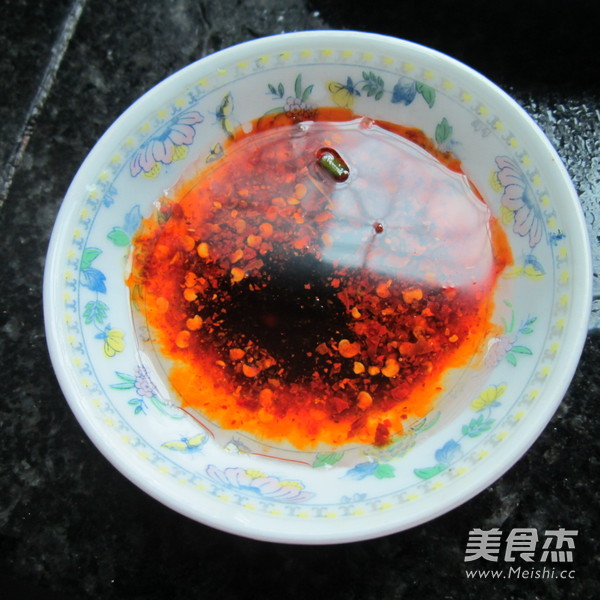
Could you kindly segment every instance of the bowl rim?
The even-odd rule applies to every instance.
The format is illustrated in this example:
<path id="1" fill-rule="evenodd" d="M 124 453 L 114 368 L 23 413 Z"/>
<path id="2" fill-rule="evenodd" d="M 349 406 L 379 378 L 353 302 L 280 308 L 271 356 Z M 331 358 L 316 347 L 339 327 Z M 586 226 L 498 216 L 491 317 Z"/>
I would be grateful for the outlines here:
<path id="1" fill-rule="evenodd" d="M 124 475 L 138 487 L 172 509 L 188 517 L 227 532 L 265 541 L 306 544 L 332 544 L 370 539 L 415 527 L 448 512 L 472 498 L 496 481 L 519 460 L 537 439 L 552 417 L 567 391 L 579 362 L 587 334 L 587 325 L 591 307 L 592 266 L 590 245 L 585 221 L 574 186 L 557 152 L 540 128 L 521 106 L 497 85 L 470 67 L 443 53 L 410 41 L 385 35 L 356 31 L 329 30 L 325 29 L 279 34 L 240 43 L 204 57 L 180 69 L 154 86 L 134 102 L 119 116 L 94 145 L 79 168 L 65 195 L 55 222 L 46 257 L 43 286 L 43 305 L 47 345 L 53 367 L 63 393 L 82 428 L 102 454 Z M 59 328 L 54 299 L 56 283 L 62 277 L 59 268 L 62 232 L 79 206 L 69 198 L 76 197 L 97 170 L 96 162 L 120 140 L 122 127 L 133 119 L 140 108 L 150 104 L 168 88 L 175 87 L 200 65 L 206 72 L 267 46 L 281 46 L 288 49 L 292 42 L 304 46 L 333 39 L 351 43 L 369 43 L 398 52 L 408 49 L 426 56 L 447 68 L 458 71 L 473 79 L 482 97 L 492 97 L 495 103 L 504 103 L 515 116 L 528 125 L 540 157 L 552 162 L 556 175 L 571 192 L 563 201 L 574 208 L 569 213 L 570 227 L 581 236 L 575 242 L 579 253 L 573 262 L 574 278 L 579 283 L 573 294 L 569 330 L 564 343 L 570 348 L 551 396 L 542 409 L 538 406 L 529 417 L 527 435 L 522 434 L 500 453 L 486 459 L 486 474 L 464 480 L 462 485 L 453 487 L 443 503 L 428 497 L 409 521 L 399 526 L 397 520 L 387 523 L 385 518 L 375 517 L 357 523 L 345 521 L 343 527 L 327 529 L 325 534 L 299 526 L 283 531 L 279 520 L 269 529 L 261 519 L 254 522 L 227 519 L 227 515 L 210 514 L 184 506 L 158 481 L 144 478 L 138 466 L 132 466 L 125 456 L 110 444 L 99 425 L 82 406 Z"/>

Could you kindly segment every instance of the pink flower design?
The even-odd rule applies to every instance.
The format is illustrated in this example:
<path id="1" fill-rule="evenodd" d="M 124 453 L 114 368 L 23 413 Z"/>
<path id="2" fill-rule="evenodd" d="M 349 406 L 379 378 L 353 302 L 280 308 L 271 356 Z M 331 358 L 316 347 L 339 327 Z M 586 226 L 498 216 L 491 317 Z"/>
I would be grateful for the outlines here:
<path id="1" fill-rule="evenodd" d="M 194 126 L 203 121 L 202 115 L 195 111 L 189 111 L 180 114 L 170 120 L 166 127 L 158 134 L 146 140 L 136 152 L 130 162 L 130 173 L 134 177 L 143 172 L 148 174 L 158 163 L 169 164 L 176 159 L 176 149 L 181 146 L 188 146 L 192 144 L 196 133 Z"/>
<path id="2" fill-rule="evenodd" d="M 135 380 L 134 384 L 137 394 L 143 397 L 150 398 L 156 395 L 156 389 L 153 383 L 149 379 L 145 368 L 141 367 L 137 367 L 135 371 Z"/>
<path id="3" fill-rule="evenodd" d="M 516 341 L 516 336 L 510 332 L 493 339 L 485 357 L 485 364 L 489 367 L 494 367 L 500 363 L 512 348 Z"/>
<path id="4" fill-rule="evenodd" d="M 213 465 L 209 465 L 206 470 L 207 475 L 216 482 L 230 489 L 246 492 L 268 499 L 279 501 L 296 503 L 306 501 L 315 495 L 304 491 L 304 485 L 298 481 L 292 480 L 281 480 L 276 477 L 266 475 L 256 470 L 230 467 L 221 470 Z"/>
<path id="5" fill-rule="evenodd" d="M 304 109 L 308 107 L 300 98 L 296 98 L 291 96 L 287 98 L 286 103 L 284 109 L 286 112 Z"/>
<path id="6" fill-rule="evenodd" d="M 504 189 L 501 202 L 504 207 L 514 213 L 513 231 L 523 237 L 529 236 L 529 247 L 534 248 L 541 240 L 543 233 L 542 215 L 532 199 L 530 186 L 525 176 L 514 162 L 508 157 L 503 156 L 495 158 L 499 170 L 497 174 L 498 180 Z"/>

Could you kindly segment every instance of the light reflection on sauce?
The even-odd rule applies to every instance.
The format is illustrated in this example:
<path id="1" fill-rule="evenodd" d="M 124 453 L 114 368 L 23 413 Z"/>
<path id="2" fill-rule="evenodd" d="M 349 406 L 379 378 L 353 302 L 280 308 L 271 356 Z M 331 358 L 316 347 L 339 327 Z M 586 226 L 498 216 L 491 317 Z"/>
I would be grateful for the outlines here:
<path id="1" fill-rule="evenodd" d="M 267 441 L 287 441 L 301 449 L 352 442 L 386 444 L 408 418 L 422 416 L 430 410 L 448 369 L 466 365 L 490 330 L 493 291 L 498 274 L 512 260 L 506 237 L 452 155 L 443 154 L 418 130 L 361 119 L 342 109 L 318 109 L 315 122 L 296 123 L 284 115 L 258 120 L 249 133 L 237 132 L 224 157 L 181 184 L 161 210 L 145 222 L 135 238 L 135 255 L 130 283 L 133 297 L 143 297 L 146 319 L 162 354 L 175 363 L 168 377 L 183 402 L 222 427 L 239 429 Z M 319 161 L 321 148 L 332 149 L 347 169 L 344 178 L 332 177 Z"/>

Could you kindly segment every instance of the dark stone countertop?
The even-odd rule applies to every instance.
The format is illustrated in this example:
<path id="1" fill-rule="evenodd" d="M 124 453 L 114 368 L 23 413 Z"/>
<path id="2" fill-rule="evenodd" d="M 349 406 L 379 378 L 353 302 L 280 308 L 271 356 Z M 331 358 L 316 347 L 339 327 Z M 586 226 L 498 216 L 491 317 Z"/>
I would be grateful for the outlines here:
<path id="1" fill-rule="evenodd" d="M 244 40 L 285 31 L 321 28 L 348 28 L 396 35 L 441 50 L 479 70 L 514 96 L 542 127 L 567 165 L 585 209 L 598 274 L 600 158 L 600 63 L 595 43 L 598 11 L 591 2 L 571 1 L 567 10 L 551 11 L 547 2 L 506 0 L 488 8 L 463 0 L 433 3 L 409 0 L 381 1 L 375 4 L 317 0 L 306 3 L 289 0 L 169 0 L 145 2 L 106 0 L 10 0 L 4 4 L 0 30 L 0 202 L 0 283 L 1 287 L 0 354 L 3 375 L 0 402 L 0 598 L 16 598 L 259 598 L 430 599 L 599 598 L 599 464 L 600 334 L 591 330 L 572 385 L 554 418 L 528 453 L 500 480 L 466 504 L 420 527 L 376 540 L 338 546 L 304 547 L 271 544 L 235 537 L 191 521 L 162 506 L 121 476 L 92 445 L 72 415 L 57 383 L 48 358 L 43 327 L 41 281 L 47 244 L 60 202 L 81 161 L 110 123 L 136 98 L 167 75 L 206 54 Z M 476 528 L 536 528 L 539 532 L 560 527 L 578 530 L 572 579 L 493 580 L 467 579 L 463 567 L 468 530 Z M 591 323 L 598 326 L 597 311 Z M 596 299 L 600 296 L 596 274 Z"/>

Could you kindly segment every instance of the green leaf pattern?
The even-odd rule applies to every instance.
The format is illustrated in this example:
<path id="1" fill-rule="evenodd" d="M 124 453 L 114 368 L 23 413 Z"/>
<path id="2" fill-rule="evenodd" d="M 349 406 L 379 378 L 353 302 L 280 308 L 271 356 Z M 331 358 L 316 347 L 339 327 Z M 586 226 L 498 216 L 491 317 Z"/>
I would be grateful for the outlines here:
<path id="1" fill-rule="evenodd" d="M 434 106 L 436 99 L 436 93 L 435 89 L 427 85 L 422 82 L 416 82 L 416 90 L 423 98 L 430 108 Z"/>
<path id="2" fill-rule="evenodd" d="M 385 89 L 384 88 L 384 82 L 382 78 L 371 71 L 366 73 L 364 70 L 362 74 L 364 81 L 362 85 L 362 90 L 367 93 L 367 97 L 374 97 L 374 99 L 378 101 L 383 97 Z"/>
<path id="3" fill-rule="evenodd" d="M 453 129 L 445 117 L 444 117 L 440 123 L 436 126 L 435 135 L 435 139 L 438 144 L 443 144 L 451 137 Z"/>
<path id="4" fill-rule="evenodd" d="M 331 466 L 337 463 L 343 458 L 344 454 L 343 452 L 335 452 L 327 454 L 317 454 L 316 458 L 312 465 L 313 468 L 319 468 L 325 466 Z"/>

